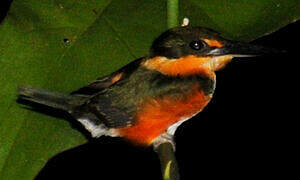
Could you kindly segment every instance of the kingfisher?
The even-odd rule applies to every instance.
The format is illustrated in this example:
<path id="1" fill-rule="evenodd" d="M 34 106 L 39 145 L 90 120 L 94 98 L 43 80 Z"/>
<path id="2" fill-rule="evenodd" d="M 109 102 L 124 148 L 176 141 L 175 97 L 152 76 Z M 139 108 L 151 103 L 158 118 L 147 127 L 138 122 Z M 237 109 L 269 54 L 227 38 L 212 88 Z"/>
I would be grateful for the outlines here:
<path id="1" fill-rule="evenodd" d="M 65 94 L 44 90 L 37 89 L 27 85 L 20 86 L 18 90 L 19 98 L 68 112 L 90 132 L 91 136 L 97 138 L 103 136 L 121 137 L 130 142 L 136 145 L 157 147 L 163 143 L 169 142 L 175 147 L 173 136 L 178 126 L 203 110 L 211 100 L 215 89 L 216 81 L 216 76 L 215 72 L 223 68 L 235 57 L 248 57 L 267 54 L 277 53 L 277 50 L 247 43 L 234 41 L 226 39 L 216 32 L 210 29 L 202 27 L 194 27 L 189 25 L 187 26 L 176 27 L 166 31 L 153 41 L 148 54 L 131 62 L 123 67 L 108 75 L 97 79 L 86 86 L 79 89 L 69 94 Z"/>

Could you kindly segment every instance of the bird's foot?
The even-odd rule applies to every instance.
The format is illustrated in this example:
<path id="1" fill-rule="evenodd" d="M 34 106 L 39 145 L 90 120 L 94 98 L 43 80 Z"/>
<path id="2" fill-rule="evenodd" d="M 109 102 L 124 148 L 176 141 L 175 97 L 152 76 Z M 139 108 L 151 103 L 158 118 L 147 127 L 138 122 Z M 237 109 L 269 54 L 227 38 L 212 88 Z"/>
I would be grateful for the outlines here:
<path id="1" fill-rule="evenodd" d="M 166 132 L 166 133 L 161 134 L 161 135 L 154 140 L 153 145 L 154 150 L 157 151 L 158 147 L 162 144 L 166 143 L 170 143 L 172 145 L 173 149 L 173 151 L 175 151 L 175 147 L 174 136 Z"/>

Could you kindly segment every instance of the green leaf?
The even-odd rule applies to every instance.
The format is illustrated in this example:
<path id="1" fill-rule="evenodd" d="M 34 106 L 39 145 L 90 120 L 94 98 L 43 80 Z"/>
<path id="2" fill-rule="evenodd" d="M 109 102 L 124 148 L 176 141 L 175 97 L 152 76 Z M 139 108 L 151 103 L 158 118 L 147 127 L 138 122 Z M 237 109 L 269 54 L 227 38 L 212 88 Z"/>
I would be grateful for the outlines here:
<path id="1" fill-rule="evenodd" d="M 221 33 L 225 37 L 235 40 L 250 41 L 273 32 L 290 23 L 299 20 L 300 16 L 300 0 L 235 0 L 237 1 L 229 0 L 182 0 L 179 5 L 180 15 L 180 19 L 187 17 L 189 18 L 192 25 L 202 26 L 211 28 Z"/>
<path id="2" fill-rule="evenodd" d="M 0 179 L 32 179 L 45 164 L 50 157 L 62 151 L 86 142 L 86 138 L 72 126 L 72 123 L 27 109 L 16 103 L 16 89 L 19 84 L 28 84 L 38 87 L 67 93 L 86 84 L 97 77 L 107 74 L 113 71 L 138 57 L 146 55 L 152 40 L 167 28 L 167 6 L 166 1 L 155 0 L 151 1 L 133 0 L 129 1 L 121 0 L 91 0 L 87 1 L 65 0 L 58 1 L 48 0 L 40 1 L 30 0 L 14 1 L 5 20 L 1 23 L 0 30 L 0 135 Z M 182 0 L 179 7 L 180 21 L 184 17 L 188 17 L 191 24 L 209 27 L 221 32 L 227 37 L 244 40 L 251 40 L 273 31 L 300 18 L 299 0 L 254 0 L 250 1 L 244 0 L 237 1 L 221 0 Z"/>
<path id="3" fill-rule="evenodd" d="M 86 142 L 85 137 L 71 126 L 69 122 L 26 109 L 21 105 L 16 103 L 16 89 L 19 84 L 28 84 L 38 87 L 67 93 L 86 84 L 90 81 L 100 76 L 105 75 L 147 52 L 147 48 L 155 36 L 159 35 L 166 27 L 166 3 L 159 1 L 145 2 L 137 1 L 78 1 L 74 0 L 54 1 L 46 1 L 25 0 L 13 2 L 8 15 L 0 28 L 0 69 L 1 73 L 0 80 L 1 84 L 0 101 L 0 179 L 32 179 L 50 157 L 64 150 Z"/>

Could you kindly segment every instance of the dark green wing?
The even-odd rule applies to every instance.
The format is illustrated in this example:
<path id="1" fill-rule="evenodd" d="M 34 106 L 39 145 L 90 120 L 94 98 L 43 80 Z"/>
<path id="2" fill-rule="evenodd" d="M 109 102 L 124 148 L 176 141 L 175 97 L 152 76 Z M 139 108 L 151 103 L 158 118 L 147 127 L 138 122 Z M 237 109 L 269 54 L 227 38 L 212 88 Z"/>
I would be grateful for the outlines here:
<path id="1" fill-rule="evenodd" d="M 103 131 L 98 129 L 103 124 L 109 128 L 119 128 L 129 126 L 134 124 L 133 115 L 120 106 L 116 105 L 114 101 L 120 101 L 124 98 L 116 94 L 112 94 L 108 92 L 104 91 L 109 89 L 115 87 L 115 83 L 122 87 L 127 85 L 128 81 L 127 81 L 132 73 L 137 70 L 141 62 L 145 58 L 139 58 L 107 76 L 99 78 L 94 81 L 88 85 L 77 90 L 71 93 L 74 96 L 83 96 L 88 100 L 80 106 L 76 107 L 72 113 L 73 116 L 77 119 L 91 132 L 93 136 L 98 137 L 97 133 Z M 120 84 L 121 81 L 127 83 Z"/>

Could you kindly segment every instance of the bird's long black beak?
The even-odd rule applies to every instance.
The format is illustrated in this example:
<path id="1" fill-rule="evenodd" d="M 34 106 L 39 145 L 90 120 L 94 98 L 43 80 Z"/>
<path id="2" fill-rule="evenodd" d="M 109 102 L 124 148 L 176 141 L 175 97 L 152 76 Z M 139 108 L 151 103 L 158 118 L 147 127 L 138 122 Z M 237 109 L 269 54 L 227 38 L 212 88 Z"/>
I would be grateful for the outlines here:
<path id="1" fill-rule="evenodd" d="M 234 57 L 247 57 L 265 55 L 272 54 L 285 53 L 285 51 L 283 50 L 278 50 L 274 48 L 270 48 L 257 45 L 249 44 L 251 43 L 235 42 L 226 42 L 223 47 L 212 49 L 209 53 L 209 55 L 216 56 L 227 55 L 231 55 Z"/>

